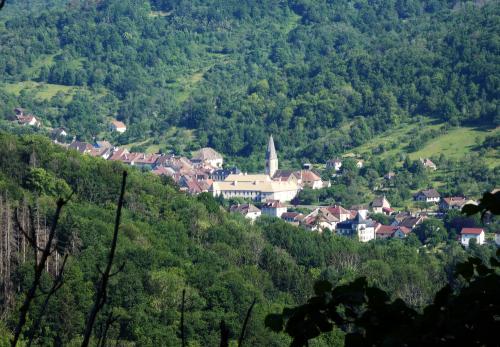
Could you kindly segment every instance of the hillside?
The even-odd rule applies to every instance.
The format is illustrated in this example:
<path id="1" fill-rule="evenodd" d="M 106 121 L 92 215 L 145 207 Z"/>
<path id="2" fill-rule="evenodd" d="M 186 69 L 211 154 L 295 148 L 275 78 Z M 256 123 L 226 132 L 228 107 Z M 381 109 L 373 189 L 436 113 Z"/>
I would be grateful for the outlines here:
<path id="1" fill-rule="evenodd" d="M 106 132 L 106 120 L 111 115 L 125 122 L 131 131 L 113 139 L 123 144 L 140 143 L 152 139 L 167 149 L 177 149 L 171 144 L 163 142 L 171 126 L 192 131 L 193 136 L 181 148 L 187 151 L 208 145 L 241 163 L 248 170 L 259 168 L 258 154 L 262 152 L 268 133 L 275 134 L 278 148 L 286 160 L 320 162 L 375 140 L 382 132 L 398 129 L 399 124 L 418 125 L 419 116 L 455 126 L 495 128 L 499 123 L 496 107 L 500 93 L 496 78 L 499 74 L 498 2 L 488 1 L 479 3 L 423 0 L 369 2 L 296 0 L 287 2 L 263 1 L 126 1 L 111 0 L 99 2 L 53 2 L 46 9 L 30 12 L 15 0 L 0 22 L 0 117 L 9 118 L 13 105 L 22 106 L 39 115 L 46 125 L 66 127 L 82 139 L 114 136 Z"/>
<path id="2" fill-rule="evenodd" d="M 390 158 L 396 158 L 402 165 L 402 159 L 407 155 L 413 160 L 417 160 L 420 158 L 436 158 L 442 155 L 447 158 L 456 160 L 465 158 L 468 155 L 479 154 L 483 143 L 487 137 L 500 135 L 500 128 L 496 128 L 490 129 L 482 127 L 470 127 L 466 126 L 458 127 L 442 127 L 445 125 L 437 123 L 431 119 L 424 119 L 415 124 L 404 124 L 382 133 L 362 145 L 347 150 L 343 155 L 355 154 L 363 158 L 372 157 L 377 160 L 384 160 Z M 482 155 L 485 164 L 491 168 L 498 166 L 500 155 L 498 148 L 491 148 Z M 419 144 L 417 148 L 410 148 L 413 141 L 423 134 L 426 134 L 432 131 L 438 131 L 432 137 L 423 139 Z"/>
<path id="3" fill-rule="evenodd" d="M 130 168 L 125 207 L 117 251 L 117 264 L 125 261 L 125 267 L 111 282 L 108 301 L 98 322 L 102 322 L 112 310 L 117 318 L 107 338 L 125 344 L 174 346 L 179 344 L 180 299 L 183 288 L 187 291 L 186 319 L 187 339 L 190 345 L 217 345 L 220 319 L 224 319 L 230 328 L 231 339 L 236 339 L 247 310 L 253 298 L 257 298 L 246 341 L 251 346 L 286 346 L 290 342 L 264 328 L 264 315 L 281 310 L 284 306 L 303 303 L 312 293 L 312 281 L 322 278 L 338 283 L 345 283 L 359 276 L 366 276 L 370 282 L 417 307 L 427 303 L 448 276 L 449 265 L 464 257 L 465 253 L 454 240 L 431 251 L 420 251 L 418 239 L 384 241 L 365 244 L 340 236 L 312 233 L 275 219 L 263 218 L 252 225 L 237 214 L 229 214 L 209 195 L 191 197 L 179 192 L 166 180 Z M 52 299 L 42 326 L 36 333 L 39 345 L 77 345 L 93 296 L 98 266 L 102 267 L 112 233 L 113 219 L 122 165 L 77 154 L 54 145 L 42 137 L 32 136 L 17 137 L 0 133 L 0 179 L 2 227 L 7 225 L 15 207 L 26 213 L 28 205 L 38 214 L 34 220 L 51 220 L 56 197 L 75 191 L 71 201 L 64 209 L 57 231 L 57 250 L 70 255 L 65 284 Z M 11 331 L 19 306 L 14 303 L 22 298 L 31 278 L 32 258 L 29 251 L 23 262 L 19 244 L 10 249 L 12 267 L 0 277 L 0 283 L 5 290 L 0 293 L 2 317 L 8 317 L 0 321 L 0 332 Z M 338 331 L 317 340 L 315 346 L 342 346 L 342 337 Z M 43 301 L 39 297 L 35 302 L 26 331 L 26 335 Z M 16 228 L 1 228 L 2 240 L 9 231 L 16 238 Z M 102 333 L 97 326 L 94 337 L 98 338 Z M 3 265 L 9 257 L 2 257 Z"/>

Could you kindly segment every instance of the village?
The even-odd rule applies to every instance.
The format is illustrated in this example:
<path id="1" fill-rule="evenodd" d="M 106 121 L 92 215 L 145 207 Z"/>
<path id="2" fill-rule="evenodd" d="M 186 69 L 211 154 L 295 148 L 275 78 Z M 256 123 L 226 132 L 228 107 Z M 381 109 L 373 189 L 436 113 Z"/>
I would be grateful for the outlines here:
<path id="1" fill-rule="evenodd" d="M 319 189 L 329 187 L 331 181 L 324 181 L 311 163 L 305 163 L 300 170 L 279 170 L 279 163 L 273 137 L 269 137 L 265 158 L 265 173 L 251 173 L 243 172 L 235 167 L 224 167 L 224 157 L 212 148 L 206 147 L 194 152 L 191 158 L 169 154 L 155 154 L 131 152 L 125 148 L 118 147 L 105 140 L 97 140 L 92 143 L 78 141 L 70 136 L 63 128 L 51 129 L 51 137 L 53 142 L 70 150 L 74 150 L 82 154 L 130 165 L 159 176 L 168 176 L 179 186 L 180 190 L 192 195 L 206 193 L 229 200 L 234 199 L 241 201 L 230 206 L 228 211 L 240 214 L 253 222 L 262 215 L 278 218 L 307 230 L 321 233 L 327 231 L 343 236 L 355 238 L 362 242 L 366 242 L 377 239 L 407 238 L 417 226 L 432 215 L 427 212 L 396 211 L 385 196 L 379 196 L 369 203 L 346 208 L 336 204 L 332 206 L 309 206 L 308 213 L 298 212 L 292 202 L 303 189 Z M 414 200 L 435 207 L 433 217 L 440 216 L 450 210 L 460 210 L 465 204 L 477 204 L 476 201 L 459 196 L 442 197 L 436 189 L 426 189 L 414 194 Z M 487 242 L 484 228 L 464 228 L 460 232 L 456 240 L 467 248 L 473 238 L 478 246 Z M 25 115 L 22 109 L 16 107 L 15 112 L 18 125 L 40 127 L 42 122 L 32 114 Z M 326 168 L 336 173 L 332 176 L 342 173 L 342 158 L 332 158 L 325 163 Z M 123 122 L 112 120 L 109 125 L 110 131 L 122 133 L 128 130 Z M 369 217 L 375 213 L 390 216 L 393 221 L 390 225 L 385 225 Z M 420 158 L 422 165 L 428 170 L 437 170 L 437 166 L 429 158 Z M 356 167 L 363 168 L 364 160 L 356 158 Z M 500 245 L 500 232 L 496 232 L 494 240 L 495 244 Z M 389 180 L 393 178 L 394 173 L 390 172 L 383 178 Z"/>

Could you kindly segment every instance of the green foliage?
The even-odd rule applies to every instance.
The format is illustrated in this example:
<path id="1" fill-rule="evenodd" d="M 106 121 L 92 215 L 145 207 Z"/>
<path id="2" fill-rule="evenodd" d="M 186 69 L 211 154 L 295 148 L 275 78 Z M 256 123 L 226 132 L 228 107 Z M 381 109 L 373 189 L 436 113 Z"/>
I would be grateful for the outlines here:
<path id="1" fill-rule="evenodd" d="M 496 316 L 500 308 L 500 301 L 496 293 L 500 280 L 498 272 L 500 251 L 497 251 L 497 257 L 490 258 L 491 268 L 478 258 L 471 257 L 467 261 L 457 264 L 456 275 L 465 280 L 465 284 L 457 288 L 447 285 L 436 294 L 433 303 L 424 308 L 422 313 L 417 312 L 399 299 L 391 301 L 388 294 L 376 287 L 369 286 L 365 278 L 359 278 L 353 282 L 333 288 L 329 282 L 319 281 L 315 284 L 315 295 L 306 304 L 293 308 L 285 308 L 281 314 L 271 314 L 266 317 L 265 326 L 276 332 L 284 331 L 293 338 L 291 346 L 307 346 L 309 341 L 332 329 L 336 326 L 346 331 L 345 346 L 383 345 L 388 346 L 419 346 L 423 344 L 436 346 L 469 345 L 473 344 L 494 345 L 497 341 L 494 333 L 500 326 Z"/>
<path id="2" fill-rule="evenodd" d="M 391 293 L 391 299 L 401 297 L 416 306 L 424 305 L 445 282 L 452 264 L 463 257 L 464 251 L 447 244 L 441 256 L 420 252 L 417 245 L 398 240 L 362 244 L 354 240 L 325 233 L 321 235 L 303 230 L 277 219 L 263 217 L 252 224 L 237 214 L 229 214 L 220 208 L 220 201 L 206 194 L 191 197 L 180 192 L 166 180 L 129 168 L 129 178 L 115 264 L 125 263 L 124 271 L 111 279 L 109 290 L 109 300 L 96 324 L 95 337 L 100 336 L 99 327 L 111 310 L 120 316 L 111 329 L 109 338 L 123 344 L 162 345 L 167 341 L 173 345 L 179 345 L 178 332 L 182 288 L 186 290 L 186 337 L 191 345 L 217 345 L 219 340 L 219 322 L 223 318 L 230 330 L 230 339 L 236 340 L 249 305 L 257 298 L 247 332 L 246 344 L 254 346 L 287 346 L 289 339 L 276 337 L 264 327 L 264 316 L 287 305 L 298 305 L 313 294 L 313 280 L 322 279 L 344 284 L 359 276 L 365 276 L 370 284 L 375 284 Z M 42 218 L 49 219 L 54 207 L 56 181 L 64 182 L 75 193 L 63 212 L 57 232 L 58 246 L 70 253 L 64 285 L 52 299 L 35 341 L 41 345 L 71 345 L 81 336 L 85 318 L 91 305 L 98 276 L 95 265 L 104 264 L 111 239 L 122 165 L 81 155 L 52 144 L 43 137 L 31 135 L 20 137 L 0 133 L 0 153 L 5 160 L 0 161 L 0 185 L 15 207 L 24 197 L 34 205 L 37 201 Z M 33 275 L 32 264 L 27 262 L 15 271 L 16 303 L 20 300 Z M 343 334 L 336 330 L 318 340 L 318 346 L 339 345 Z M 4 324 L 10 330 L 17 313 L 15 308 L 8 312 Z M 43 300 L 42 296 L 35 300 L 30 315 L 37 315 Z M 44 279 L 44 289 L 50 285 L 48 274 Z M 25 331 L 30 331 L 30 321 Z"/>
<path id="3" fill-rule="evenodd" d="M 290 160 L 318 162 L 369 141 L 384 131 L 405 123 L 418 124 L 420 115 L 451 124 L 480 123 L 492 128 L 500 123 L 496 106 L 499 93 L 497 52 L 498 8 L 493 1 L 480 4 L 414 0 L 359 1 L 354 5 L 347 1 L 213 1 L 111 1 L 86 3 L 74 1 L 64 6 L 54 0 L 49 7 L 36 0 L 32 13 L 20 4 L 13 4 L 1 27 L 0 80 L 8 82 L 2 90 L 16 89 L 18 96 L 1 93 L 0 116 L 9 117 L 13 107 L 21 105 L 36 113 L 47 123 L 64 126 L 86 139 L 102 134 L 109 115 L 127 122 L 129 130 L 117 139 L 121 143 L 131 143 L 150 138 L 163 139 L 169 127 L 174 126 L 196 130 L 194 138 L 184 140 L 194 147 L 210 145 L 230 157 L 244 157 L 239 166 L 249 171 L 261 168 L 257 158 L 264 148 L 268 133 L 273 132 L 282 157 Z M 16 87 L 28 81 L 71 88 L 71 92 L 41 99 L 38 92 Z M 446 130 L 431 130 L 411 135 L 410 150 L 416 150 L 436 134 Z"/>

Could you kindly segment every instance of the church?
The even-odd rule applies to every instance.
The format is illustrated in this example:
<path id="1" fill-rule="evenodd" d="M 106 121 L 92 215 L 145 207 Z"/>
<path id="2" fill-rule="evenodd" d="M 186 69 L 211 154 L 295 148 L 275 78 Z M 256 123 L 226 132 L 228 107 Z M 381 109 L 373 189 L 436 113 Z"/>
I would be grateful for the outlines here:
<path id="1" fill-rule="evenodd" d="M 232 198 L 237 197 L 249 199 L 256 201 L 276 200 L 281 202 L 290 201 L 297 195 L 301 188 L 297 181 L 291 180 L 278 180 L 272 179 L 278 171 L 278 159 L 272 134 L 269 139 L 266 153 L 265 174 L 250 174 L 242 173 L 229 175 L 223 182 L 214 182 L 210 190 L 215 197 L 221 195 L 225 198 Z"/>

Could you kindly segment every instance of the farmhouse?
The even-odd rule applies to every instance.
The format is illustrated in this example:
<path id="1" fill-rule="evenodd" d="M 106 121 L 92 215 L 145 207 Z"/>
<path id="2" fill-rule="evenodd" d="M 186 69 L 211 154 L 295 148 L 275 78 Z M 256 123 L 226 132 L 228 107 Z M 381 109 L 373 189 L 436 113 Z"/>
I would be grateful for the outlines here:
<path id="1" fill-rule="evenodd" d="M 440 198 L 440 194 L 434 189 L 429 189 L 421 191 L 414 196 L 414 200 L 417 201 L 425 202 L 430 203 L 435 203 L 439 202 Z"/>
<path id="2" fill-rule="evenodd" d="M 469 246 L 470 240 L 475 239 L 477 244 L 481 245 L 485 243 L 485 236 L 484 229 L 480 228 L 463 228 L 461 231 L 460 236 L 460 240 L 462 245 L 466 247 L 468 247 Z"/>
<path id="3" fill-rule="evenodd" d="M 235 205 L 230 206 L 230 212 L 237 213 L 241 214 L 242 215 L 246 218 L 251 220 L 254 221 L 259 217 L 261 216 L 261 210 L 252 204 L 239 204 Z"/>
<path id="4" fill-rule="evenodd" d="M 125 124 L 123 122 L 113 119 L 110 123 L 110 129 L 115 132 L 122 133 L 126 132 L 127 128 Z"/>
<path id="5" fill-rule="evenodd" d="M 275 217 L 281 218 L 282 215 L 287 212 L 287 207 L 284 205 L 278 200 L 269 200 L 267 201 L 262 206 L 262 214 L 270 216 Z"/>
<path id="6" fill-rule="evenodd" d="M 467 202 L 466 198 L 464 197 L 446 197 L 441 200 L 439 204 L 439 207 L 441 211 L 445 211 L 455 209 L 460 210 Z"/>

